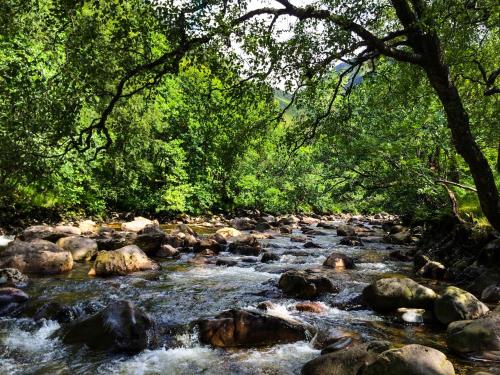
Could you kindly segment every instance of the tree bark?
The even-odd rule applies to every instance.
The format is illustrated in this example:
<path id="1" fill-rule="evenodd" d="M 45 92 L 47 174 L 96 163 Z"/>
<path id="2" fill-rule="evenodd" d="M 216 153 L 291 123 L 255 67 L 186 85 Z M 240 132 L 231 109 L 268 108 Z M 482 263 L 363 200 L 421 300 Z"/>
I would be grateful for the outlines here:
<path id="1" fill-rule="evenodd" d="M 430 49 L 433 50 L 430 58 L 424 66 L 425 71 L 430 83 L 437 94 L 444 108 L 447 118 L 447 125 L 451 132 L 453 143 L 457 151 L 463 158 L 468 165 L 476 186 L 481 209 L 493 228 L 500 231 L 500 202 L 498 190 L 496 186 L 492 171 L 488 162 L 484 155 L 475 141 L 470 129 L 469 117 L 463 106 L 460 96 L 456 87 L 451 80 L 448 66 L 442 61 L 441 54 L 439 50 L 439 44 L 433 42 Z"/>

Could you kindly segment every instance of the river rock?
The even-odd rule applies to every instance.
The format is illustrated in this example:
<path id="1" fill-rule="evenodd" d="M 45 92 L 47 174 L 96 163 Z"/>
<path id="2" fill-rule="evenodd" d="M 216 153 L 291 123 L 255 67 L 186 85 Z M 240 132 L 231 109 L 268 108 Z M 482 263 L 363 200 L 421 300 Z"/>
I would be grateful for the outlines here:
<path id="1" fill-rule="evenodd" d="M 485 317 L 475 320 L 456 321 L 449 324 L 446 333 L 446 341 L 449 348 L 460 353 L 470 353 L 483 354 L 489 351 L 500 351 L 500 314 L 495 312 Z"/>
<path id="2" fill-rule="evenodd" d="M 423 309 L 409 308 L 398 308 L 396 311 L 396 315 L 401 322 L 408 323 L 414 323 L 418 324 L 425 323 L 429 323 L 436 322 L 432 312 L 428 310 Z"/>
<path id="3" fill-rule="evenodd" d="M 354 260 L 348 256 L 340 253 L 334 252 L 327 257 L 327 258 L 323 264 L 323 266 L 324 266 L 337 269 L 351 269 L 355 267 Z"/>
<path id="4" fill-rule="evenodd" d="M 340 236 L 355 236 L 356 234 L 355 228 L 351 226 L 343 224 L 337 227 L 337 235 Z"/>
<path id="5" fill-rule="evenodd" d="M 378 355 L 376 360 L 366 365 L 362 373 L 364 375 L 432 375 L 454 375 L 455 373 L 453 366 L 442 352 L 432 348 L 415 344 L 407 345 L 401 348 L 388 350 Z"/>
<path id="6" fill-rule="evenodd" d="M 390 253 L 389 256 L 392 260 L 400 261 L 404 262 L 408 262 L 412 260 L 412 257 L 407 254 L 408 253 L 403 252 L 400 250 L 395 250 Z"/>
<path id="7" fill-rule="evenodd" d="M 88 234 L 93 234 L 97 233 L 98 229 L 98 226 L 94 221 L 90 220 L 85 220 L 79 223 L 79 228 L 81 232 L 82 236 L 84 234 L 90 235 Z"/>
<path id="8" fill-rule="evenodd" d="M 34 321 L 38 321 L 43 319 L 56 321 L 61 324 L 65 324 L 75 320 L 81 316 L 85 312 L 81 309 L 75 307 L 64 305 L 58 302 L 53 301 L 45 304 L 38 309 L 33 316 Z"/>
<path id="9" fill-rule="evenodd" d="M 149 270 L 159 270 L 159 265 L 148 258 L 146 254 L 138 247 L 134 245 L 130 245 L 119 249 L 110 251 L 100 251 L 96 258 L 93 266 L 89 272 L 89 275 L 102 276 L 121 275 L 125 275 L 133 272 Z"/>
<path id="10" fill-rule="evenodd" d="M 20 239 L 26 241 L 31 241 L 36 239 L 47 240 L 45 241 L 56 242 L 60 238 L 70 236 L 74 234 L 70 228 L 74 228 L 67 226 L 59 226 L 55 228 L 47 225 L 38 225 L 34 226 L 31 226 L 25 229 L 21 234 Z M 55 229 L 58 228 L 58 230 Z"/>
<path id="11" fill-rule="evenodd" d="M 250 235 L 236 237 L 234 241 L 228 245 L 228 251 L 235 254 L 255 256 L 259 255 L 261 251 L 260 245 L 258 241 L 254 236 Z"/>
<path id="12" fill-rule="evenodd" d="M 156 257 L 165 258 L 177 258 L 181 256 L 180 251 L 172 246 L 167 244 L 163 244 L 160 248 L 156 254 Z"/>
<path id="13" fill-rule="evenodd" d="M 318 244 L 311 241 L 309 241 L 304 244 L 304 248 L 322 248 L 322 246 Z"/>
<path id="14" fill-rule="evenodd" d="M 338 292 L 338 289 L 334 287 L 330 279 L 327 278 L 316 273 L 300 270 L 290 270 L 281 275 L 278 284 L 279 288 L 282 289 L 285 294 L 299 298 L 312 298 L 324 293 L 331 293 Z"/>
<path id="15" fill-rule="evenodd" d="M 136 245 L 140 248 L 147 254 L 153 255 L 159 251 L 166 237 L 165 233 L 162 229 L 157 226 L 152 225 L 148 225 L 140 231 L 139 231 L 134 243 Z"/>
<path id="16" fill-rule="evenodd" d="M 375 353 L 368 351 L 366 345 L 357 345 L 350 348 L 325 354 L 318 357 L 306 363 L 301 370 L 301 375 L 357 375 L 359 370 L 367 363 L 375 358 Z"/>
<path id="17" fill-rule="evenodd" d="M 496 303 L 500 302 L 500 286 L 499 282 L 494 284 L 490 285 L 483 290 L 481 294 L 481 299 L 486 302 L 492 303 Z"/>
<path id="18" fill-rule="evenodd" d="M 375 310 L 379 312 L 391 312 L 401 307 L 414 308 L 427 308 L 431 307 L 438 295 L 431 289 L 421 285 L 408 278 L 400 277 L 391 277 L 389 278 L 382 278 L 365 287 L 363 291 L 363 298 L 365 302 Z"/>
<path id="19" fill-rule="evenodd" d="M 272 253 L 268 251 L 264 251 L 261 258 L 261 262 L 266 263 L 268 263 L 274 261 L 278 261 L 280 260 L 280 256 L 278 254 Z"/>
<path id="20" fill-rule="evenodd" d="M 0 287 L 15 287 L 17 288 L 26 286 L 29 280 L 29 278 L 25 275 L 15 268 L 4 268 L 0 270 Z"/>
<path id="21" fill-rule="evenodd" d="M 216 241 L 212 239 L 205 239 L 198 241 L 196 245 L 193 248 L 194 252 L 199 253 L 204 253 L 204 255 L 213 255 L 218 254 L 223 250 L 223 246 Z"/>
<path id="22" fill-rule="evenodd" d="M 141 309 L 134 306 L 130 301 L 114 301 L 103 310 L 89 317 L 84 318 L 74 322 L 57 332 L 65 344 L 85 344 L 90 348 L 96 350 L 119 352 L 126 352 L 135 353 L 151 347 L 156 343 L 156 330 L 153 320 Z"/>
<path id="23" fill-rule="evenodd" d="M 402 245 L 407 244 L 411 244 L 412 240 L 411 232 L 407 231 L 402 231 L 404 232 L 399 232 L 394 234 L 390 234 L 384 235 L 383 240 L 386 243 Z"/>
<path id="24" fill-rule="evenodd" d="M 355 236 L 349 236 L 342 238 L 339 243 L 340 245 L 349 246 L 364 246 L 364 244 L 362 240 L 359 237 Z"/>
<path id="25" fill-rule="evenodd" d="M 278 221 L 278 225 L 282 225 L 286 226 L 290 225 L 294 225 L 300 222 L 300 219 L 297 217 L 293 215 L 286 215 L 288 216 L 281 217 Z"/>
<path id="26" fill-rule="evenodd" d="M 133 221 L 129 222 L 122 223 L 121 226 L 121 231 L 139 232 L 149 225 L 153 225 L 157 226 L 159 225 L 157 221 L 152 221 L 146 218 L 142 217 L 135 217 Z"/>
<path id="27" fill-rule="evenodd" d="M 219 234 L 225 238 L 236 237 L 243 235 L 243 233 L 238 230 L 234 228 L 229 227 L 225 227 L 216 231 L 216 234 Z"/>
<path id="28" fill-rule="evenodd" d="M 202 343 L 209 344 L 216 347 L 254 347 L 294 342 L 307 339 L 309 333 L 307 328 L 303 325 L 295 321 L 287 320 L 260 312 L 235 309 L 231 309 L 218 314 L 214 319 L 202 319 L 197 322 L 200 334 L 200 340 Z"/>
<path id="29" fill-rule="evenodd" d="M 16 309 L 18 305 L 23 303 L 29 300 L 29 296 L 26 293 L 19 289 L 10 287 L 4 287 L 0 289 L 0 316 L 6 315 Z"/>
<path id="30" fill-rule="evenodd" d="M 456 287 L 451 286 L 446 288 L 444 292 L 434 303 L 434 314 L 441 323 L 448 324 L 454 321 L 475 319 L 480 317 L 489 311 L 488 307 L 477 299 L 474 295 Z"/>
<path id="31" fill-rule="evenodd" d="M 36 239 L 30 242 L 17 240 L 10 242 L 4 251 L 0 253 L 0 268 L 15 268 L 24 273 L 45 274 L 54 274 L 63 273 L 71 270 L 73 266 L 73 259 L 71 253 L 62 249 L 50 241 Z"/>
<path id="32" fill-rule="evenodd" d="M 304 312 L 319 313 L 326 311 L 326 306 L 318 302 L 302 302 L 295 305 L 296 310 Z"/>
<path id="33" fill-rule="evenodd" d="M 221 245 L 226 245 L 227 243 L 226 237 L 219 233 L 216 233 L 209 235 L 207 238 L 214 240 Z"/>
<path id="34" fill-rule="evenodd" d="M 107 231 L 101 231 L 97 237 L 94 237 L 94 239 L 97 243 L 98 247 L 98 250 L 115 250 L 128 245 L 132 245 L 135 241 L 138 233 L 128 232 L 117 232 L 113 230 L 109 230 Z"/>
<path id="35" fill-rule="evenodd" d="M 293 232 L 293 228 L 289 226 L 280 226 L 279 229 L 280 233 L 283 234 L 291 234 Z"/>
<path id="36" fill-rule="evenodd" d="M 232 267 L 237 265 L 237 261 L 234 260 L 229 258 L 218 258 L 215 264 L 218 266 L 223 266 Z"/>
<path id="37" fill-rule="evenodd" d="M 98 247 L 97 242 L 93 239 L 83 237 L 79 236 L 72 236 L 70 237 L 65 237 L 61 238 L 57 241 L 56 245 L 67 251 L 71 252 L 74 261 L 80 261 L 84 260 L 89 261 L 97 255 Z"/>
<path id="38" fill-rule="evenodd" d="M 239 230 L 254 230 L 257 223 L 256 221 L 247 217 L 239 217 L 241 218 L 236 218 L 231 220 L 230 223 L 231 227 L 235 228 Z"/>

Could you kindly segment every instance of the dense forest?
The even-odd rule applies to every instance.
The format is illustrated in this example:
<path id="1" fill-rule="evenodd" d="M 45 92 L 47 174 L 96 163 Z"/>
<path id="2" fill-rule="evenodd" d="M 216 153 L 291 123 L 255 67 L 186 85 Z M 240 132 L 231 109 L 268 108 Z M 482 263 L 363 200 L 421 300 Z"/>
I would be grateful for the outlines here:
<path id="1" fill-rule="evenodd" d="M 48 374 L 213 375 L 500 375 L 500 2 L 491 0 L 0 0 L 0 375 Z"/>
<path id="2" fill-rule="evenodd" d="M 423 65 L 403 61 L 377 49 L 341 25 L 327 24 L 313 14 L 292 25 L 277 23 L 275 35 L 261 24 L 271 22 L 273 15 L 236 22 L 245 5 L 228 2 L 194 1 L 193 9 L 168 1 L 157 4 L 144 1 L 6 1 L 1 4 L 0 111 L 1 146 L 0 181 L 3 215 L 47 209 L 67 215 L 103 215 L 110 211 L 175 214 L 185 212 L 195 214 L 251 209 L 272 213 L 309 212 L 375 212 L 383 210 L 419 218 L 451 211 L 450 194 L 454 194 L 463 216 L 486 221 L 475 192 L 485 189 L 476 180 L 458 142 L 474 142 L 479 155 L 490 165 L 483 166 L 498 185 L 499 119 L 498 87 L 498 5 L 494 2 L 434 2 L 426 11 L 425 20 L 440 43 L 442 58 L 467 119 L 470 140 L 455 134 L 442 100 Z M 365 26 L 386 34 L 387 45 L 411 55 L 418 52 L 404 33 L 397 30 L 395 9 L 353 1 L 344 17 L 369 11 Z M 476 173 L 487 179 L 486 171 Z M 498 218 L 498 209 L 489 216 Z"/>

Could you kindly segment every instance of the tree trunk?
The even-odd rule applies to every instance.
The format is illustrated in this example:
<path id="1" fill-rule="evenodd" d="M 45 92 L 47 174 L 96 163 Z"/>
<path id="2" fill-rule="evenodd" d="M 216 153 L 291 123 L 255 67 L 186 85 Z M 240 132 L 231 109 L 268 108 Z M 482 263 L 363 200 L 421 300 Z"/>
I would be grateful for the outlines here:
<path id="1" fill-rule="evenodd" d="M 463 106 L 460 96 L 457 89 L 450 78 L 449 69 L 444 63 L 441 58 L 440 53 L 431 55 L 435 59 L 429 59 L 424 67 L 428 78 L 432 86 L 436 92 L 444 108 L 447 118 L 447 124 L 451 132 L 453 143 L 457 151 L 463 158 L 468 165 L 476 186 L 481 209 L 493 228 L 500 231 L 500 199 L 491 168 L 476 142 L 470 130 L 469 117 Z M 439 49 L 439 45 L 434 44 L 430 49 Z"/>
<path id="2" fill-rule="evenodd" d="M 496 169 L 499 174 L 500 172 L 500 141 L 499 139 L 498 145 L 497 154 Z"/>

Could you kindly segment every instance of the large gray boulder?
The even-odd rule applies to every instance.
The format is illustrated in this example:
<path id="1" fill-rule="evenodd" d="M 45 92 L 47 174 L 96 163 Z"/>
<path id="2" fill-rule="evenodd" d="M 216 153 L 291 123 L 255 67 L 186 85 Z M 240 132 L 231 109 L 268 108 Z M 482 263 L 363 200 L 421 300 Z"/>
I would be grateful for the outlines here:
<path id="1" fill-rule="evenodd" d="M 147 255 L 138 247 L 134 245 L 130 245 L 119 249 L 111 251 L 100 251 L 96 258 L 93 266 L 89 272 L 89 275 L 96 276 L 124 275 L 138 271 L 155 270 L 159 270 L 159 265 L 147 257 Z"/>
<path id="2" fill-rule="evenodd" d="M 402 277 L 391 277 L 389 278 L 382 278 L 365 287 L 362 294 L 365 302 L 375 310 L 379 312 L 391 312 L 401 307 L 414 308 L 430 308 L 438 295 L 431 289 L 421 285 L 408 278 Z"/>
<path id="3" fill-rule="evenodd" d="M 456 321 L 449 324 L 446 333 L 446 341 L 449 348 L 460 353 L 472 353 L 481 354 L 485 352 L 493 351 L 500 352 L 500 313 L 493 312 L 485 317 L 475 320 Z M 500 353 L 497 354 L 500 360 Z"/>
<path id="4" fill-rule="evenodd" d="M 157 340 L 155 326 L 153 320 L 142 309 L 135 307 L 130 301 L 117 301 L 112 303 L 103 310 L 93 315 L 74 322 L 55 333 L 67 344 L 85 344 L 90 348 L 96 350 L 124 352 L 129 352 L 134 353 L 149 348 L 154 345 Z"/>
<path id="5" fill-rule="evenodd" d="M 89 261 L 97 255 L 98 247 L 97 242 L 93 239 L 83 237 L 79 236 L 73 236 L 61 238 L 57 241 L 56 245 L 67 251 L 71 252 L 74 261 Z"/>
<path id="6" fill-rule="evenodd" d="M 434 314 L 439 321 L 444 324 L 448 324 L 454 321 L 475 319 L 480 317 L 487 313 L 489 309 L 485 304 L 480 301 L 473 295 L 457 287 L 450 286 L 446 288 L 444 292 L 434 303 Z"/>
<path id="7" fill-rule="evenodd" d="M 62 249 L 51 242 L 37 239 L 30 242 L 17 240 L 10 242 L 4 251 L 0 253 L 0 268 L 17 268 L 21 273 L 34 274 L 57 274 L 66 272 L 71 270 L 73 266 L 73 259 L 71 253 Z"/>
<path id="8" fill-rule="evenodd" d="M 215 318 L 198 320 L 197 324 L 200 334 L 200 342 L 208 344 L 217 347 L 254 347 L 284 343 L 289 343 L 306 339 L 310 333 L 306 326 L 296 321 L 287 320 L 260 312 L 235 309 L 231 309 L 218 314 Z"/>
<path id="9" fill-rule="evenodd" d="M 382 353 L 372 362 L 367 365 L 362 372 L 363 375 L 454 375 L 455 373 L 453 366 L 447 359 L 443 353 L 435 349 L 420 345 L 415 344 L 411 345 L 407 345 L 401 348 L 388 350 Z"/>

